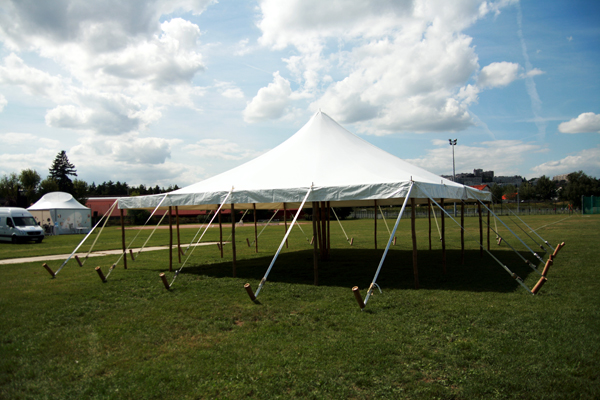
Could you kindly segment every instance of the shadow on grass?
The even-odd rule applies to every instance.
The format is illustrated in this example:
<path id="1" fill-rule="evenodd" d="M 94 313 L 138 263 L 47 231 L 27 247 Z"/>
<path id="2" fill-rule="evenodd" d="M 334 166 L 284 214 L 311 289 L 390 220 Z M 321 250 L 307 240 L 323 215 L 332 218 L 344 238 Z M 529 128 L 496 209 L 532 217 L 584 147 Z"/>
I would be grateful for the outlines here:
<path id="1" fill-rule="evenodd" d="M 461 250 L 446 250 L 446 275 L 442 270 L 442 250 L 419 251 L 418 261 L 419 289 L 500 292 L 511 292 L 520 286 L 502 267 L 486 253 L 481 259 L 479 251 L 465 251 L 465 263 L 461 265 Z M 383 250 L 347 249 L 332 249 L 329 261 L 319 261 L 318 284 L 322 286 L 350 287 L 357 285 L 362 289 L 369 286 L 373 278 L 382 255 Z M 268 277 L 268 281 L 310 285 L 314 284 L 313 254 L 312 249 L 290 253 L 280 254 Z M 412 262 L 412 250 L 390 250 L 377 281 L 382 288 L 411 289 L 415 288 Z M 243 279 L 261 281 L 273 257 L 269 256 L 240 260 L 236 262 L 237 277 Z M 232 261 L 207 265 L 191 265 L 184 268 L 181 273 L 209 276 L 219 278 L 232 276 L 232 263 Z M 498 251 L 493 254 L 512 271 L 525 280 L 530 273 L 537 275 L 518 255 L 511 251 Z M 538 264 L 531 254 L 522 251 L 521 255 L 536 265 Z"/>

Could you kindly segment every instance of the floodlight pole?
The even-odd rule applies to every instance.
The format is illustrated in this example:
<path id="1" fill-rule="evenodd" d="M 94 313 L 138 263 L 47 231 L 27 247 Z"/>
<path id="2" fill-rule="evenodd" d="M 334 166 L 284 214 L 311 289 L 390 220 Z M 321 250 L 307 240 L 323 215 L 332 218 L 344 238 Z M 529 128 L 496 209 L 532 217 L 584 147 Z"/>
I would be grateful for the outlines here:
<path id="1" fill-rule="evenodd" d="M 455 147 L 457 143 L 457 139 L 449 139 L 449 144 L 450 144 L 452 148 L 453 166 L 453 181 L 456 182 L 455 169 L 455 162 L 454 147 Z M 454 217 L 456 217 L 456 201 L 454 204 Z"/>

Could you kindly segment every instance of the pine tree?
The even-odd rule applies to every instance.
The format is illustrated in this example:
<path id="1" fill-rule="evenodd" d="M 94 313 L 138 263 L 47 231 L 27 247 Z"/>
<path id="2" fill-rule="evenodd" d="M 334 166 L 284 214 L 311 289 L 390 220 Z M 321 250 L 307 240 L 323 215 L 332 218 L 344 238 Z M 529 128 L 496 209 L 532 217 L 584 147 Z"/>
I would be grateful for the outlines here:
<path id="1" fill-rule="evenodd" d="M 58 185 L 59 190 L 64 192 L 71 193 L 73 192 L 73 184 L 69 176 L 77 176 L 76 170 L 74 165 L 70 163 L 67 156 L 65 151 L 63 149 L 56 157 L 49 171 L 49 178 L 55 180 Z"/>

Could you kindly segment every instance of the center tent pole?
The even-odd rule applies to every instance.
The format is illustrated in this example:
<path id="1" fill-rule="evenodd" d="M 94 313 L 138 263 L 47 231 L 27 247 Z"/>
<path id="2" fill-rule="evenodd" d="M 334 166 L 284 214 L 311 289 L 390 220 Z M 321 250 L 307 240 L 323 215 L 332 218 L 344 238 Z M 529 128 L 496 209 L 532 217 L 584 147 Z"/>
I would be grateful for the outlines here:
<path id="1" fill-rule="evenodd" d="M 327 258 L 327 234 L 326 217 L 325 212 L 326 202 L 321 202 L 320 206 L 320 212 L 321 230 L 322 234 L 321 241 L 322 239 L 321 248 L 322 260 L 326 260 Z"/>
<path id="2" fill-rule="evenodd" d="M 328 201 L 327 204 L 327 258 L 329 259 L 331 245 L 330 247 L 330 217 L 331 213 L 330 210 L 331 210 L 330 201 Z"/>
<path id="3" fill-rule="evenodd" d="M 374 248 L 377 249 L 377 200 L 374 200 Z"/>
<path id="4" fill-rule="evenodd" d="M 463 201 L 461 204 L 461 265 L 464 265 L 465 253 L 464 232 L 464 225 L 465 227 L 464 221 L 465 205 Z"/>
<path id="5" fill-rule="evenodd" d="M 223 257 L 223 244 L 222 225 L 222 213 L 221 211 L 222 205 L 220 205 L 218 213 L 219 233 L 219 243 L 220 255 L 222 259 Z"/>
<path id="6" fill-rule="evenodd" d="M 432 209 L 431 204 L 431 200 L 428 199 L 428 211 L 429 229 L 429 248 L 430 252 L 432 250 L 431 231 L 431 213 Z"/>
<path id="7" fill-rule="evenodd" d="M 169 272 L 172 272 L 172 255 L 173 239 L 172 218 L 172 208 L 170 205 L 168 209 L 169 235 Z"/>
<path id="8" fill-rule="evenodd" d="M 121 224 L 122 240 L 123 255 L 124 265 L 124 269 L 127 269 L 127 258 L 126 251 L 125 238 L 124 217 L 124 213 L 123 209 L 120 209 L 120 220 Z"/>
<path id="9" fill-rule="evenodd" d="M 481 206 L 482 205 L 478 204 L 478 211 L 479 223 L 480 243 L 480 258 L 483 258 L 483 228 L 482 211 Z"/>
<path id="10" fill-rule="evenodd" d="M 265 283 L 268 276 L 277 258 L 282 249 L 286 239 L 287 239 L 303 208 L 313 188 L 311 185 L 304 198 L 290 226 L 273 259 L 270 264 L 255 293 L 249 297 L 253 300 L 255 300 Z M 251 294 L 251 290 L 248 283 L 246 287 L 249 295 Z"/>
<path id="11" fill-rule="evenodd" d="M 233 259 L 233 276 L 235 279 L 236 275 L 236 253 L 235 232 L 235 207 L 233 202 L 231 205 L 232 231 L 232 235 L 231 233 L 232 238 L 231 240 Z"/>
<path id="12" fill-rule="evenodd" d="M 320 218 L 320 202 L 316 202 L 316 207 L 313 211 L 313 215 L 315 215 L 316 226 L 317 234 L 314 239 L 317 243 L 317 248 L 320 254 L 320 258 L 322 261 L 322 232 Z"/>
<path id="13" fill-rule="evenodd" d="M 446 275 L 446 248 L 445 227 L 445 220 L 444 216 L 445 212 L 444 199 L 443 198 L 439 200 L 443 211 L 441 214 L 441 230 L 442 252 L 442 260 L 443 274 Z"/>
<path id="14" fill-rule="evenodd" d="M 312 202 L 312 214 L 313 236 L 313 258 L 314 280 L 314 285 L 317 286 L 318 284 L 318 246 L 316 238 L 318 233 L 317 224 L 317 217 L 316 212 L 318 204 L 317 202 Z"/>
<path id="15" fill-rule="evenodd" d="M 413 187 L 415 181 L 411 181 L 409 189 L 407 193 L 402 207 L 395 224 L 382 257 L 379 264 L 373 280 L 368 290 L 364 302 L 365 306 L 366 305 L 375 285 L 379 274 L 393 240 L 393 238 L 399 225 L 400 221 L 405 209 Z"/>
<path id="16" fill-rule="evenodd" d="M 490 214 L 491 213 L 487 212 L 487 249 L 489 252 L 490 248 Z"/>
<path id="17" fill-rule="evenodd" d="M 411 197 L 411 231 L 413 250 L 413 269 L 415 284 L 415 289 L 419 289 L 418 269 L 417 258 L 417 249 L 416 226 L 416 208 L 415 199 Z"/>
<path id="18" fill-rule="evenodd" d="M 257 229 L 257 218 L 256 203 L 253 203 L 254 224 L 255 242 L 255 253 L 258 253 L 258 245 L 257 238 L 258 240 Z"/>
<path id="19" fill-rule="evenodd" d="M 284 224 L 284 232 L 287 232 L 287 215 L 286 204 L 284 201 L 283 206 Z M 288 247 L 288 241 L 286 239 L 285 245 L 287 249 Z"/>
<path id="20" fill-rule="evenodd" d="M 178 210 L 178 206 L 175 206 L 176 219 L 177 235 L 177 244 L 178 260 L 181 265 L 181 251 L 180 232 L 179 217 Z"/>

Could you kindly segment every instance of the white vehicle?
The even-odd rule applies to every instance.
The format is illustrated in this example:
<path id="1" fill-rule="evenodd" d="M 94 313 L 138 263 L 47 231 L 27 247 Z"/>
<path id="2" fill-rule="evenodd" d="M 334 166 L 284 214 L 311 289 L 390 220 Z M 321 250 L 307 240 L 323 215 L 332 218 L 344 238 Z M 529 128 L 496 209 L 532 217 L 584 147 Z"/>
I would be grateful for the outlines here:
<path id="1" fill-rule="evenodd" d="M 28 241 L 34 241 L 41 243 L 44 238 L 44 231 L 38 224 L 30 213 L 26 209 L 20 208 L 9 207 L 5 208 L 0 208 L 0 241 L 9 241 L 13 243 Z"/>

